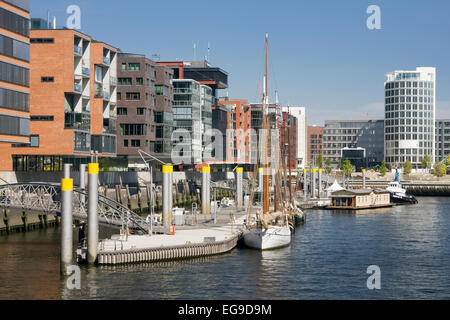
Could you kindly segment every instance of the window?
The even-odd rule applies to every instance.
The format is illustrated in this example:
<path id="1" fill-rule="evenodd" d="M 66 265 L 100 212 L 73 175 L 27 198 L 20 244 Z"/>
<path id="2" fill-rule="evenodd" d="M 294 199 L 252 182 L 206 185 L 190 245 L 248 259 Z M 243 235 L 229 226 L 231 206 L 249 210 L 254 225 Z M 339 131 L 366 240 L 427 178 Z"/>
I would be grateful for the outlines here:
<path id="1" fill-rule="evenodd" d="M 127 64 L 126 63 L 122 63 L 122 69 L 123 71 L 127 70 Z"/>
<path id="2" fill-rule="evenodd" d="M 30 43 L 35 44 L 53 44 L 54 42 L 54 38 L 31 38 L 30 41 Z"/>
<path id="3" fill-rule="evenodd" d="M 54 77 L 41 77 L 41 82 L 54 82 Z"/>
<path id="4" fill-rule="evenodd" d="M 137 108 L 137 115 L 145 115 L 145 108 Z"/>
<path id="5" fill-rule="evenodd" d="M 117 100 L 120 101 L 121 99 L 121 94 L 119 91 L 117 94 Z"/>
<path id="6" fill-rule="evenodd" d="M 131 147 L 140 147 L 140 140 L 131 140 Z"/>
<path id="7" fill-rule="evenodd" d="M 30 61 L 30 48 L 28 43 L 22 42 L 12 38 L 0 34 L 0 54 L 26 61 Z"/>
<path id="8" fill-rule="evenodd" d="M 30 138 L 30 147 L 39 147 L 39 135 L 31 135 Z"/>
<path id="9" fill-rule="evenodd" d="M 29 96 L 27 93 L 23 93 L 18 91 L 11 90 L 3 88 L 0 88 L 0 107 L 10 109 L 29 112 Z"/>
<path id="10" fill-rule="evenodd" d="M 0 62 L 0 81 L 3 81 L 11 83 L 28 87 L 29 85 L 29 69 L 18 66 L 4 62 Z"/>
<path id="11" fill-rule="evenodd" d="M 30 20 L 15 13 L 0 7 L 0 27 L 26 37 L 29 37 Z"/>
<path id="12" fill-rule="evenodd" d="M 120 127 L 120 135 L 125 136 L 142 136 L 146 135 L 146 126 L 143 124 L 121 124 Z"/>
<path id="13" fill-rule="evenodd" d="M 132 84 L 132 78 L 118 78 L 118 85 L 121 86 L 131 86 Z"/>
<path id="14" fill-rule="evenodd" d="M 54 121 L 54 116 L 31 116 L 30 119 L 30 121 Z"/>
<path id="15" fill-rule="evenodd" d="M 101 83 L 103 80 L 103 74 L 102 67 L 99 66 L 95 66 L 95 81 Z"/>
<path id="16" fill-rule="evenodd" d="M 117 109 L 117 115 L 127 115 L 127 108 L 126 108 L 121 107 Z"/>
<path id="17" fill-rule="evenodd" d="M 136 78 L 136 85 L 142 86 L 143 84 L 143 78 Z"/>
<path id="18" fill-rule="evenodd" d="M 124 147 L 128 147 L 128 141 L 126 138 L 124 141 Z"/>
<path id="19" fill-rule="evenodd" d="M 127 92 L 126 95 L 126 100 L 130 100 L 133 101 L 140 100 L 140 93 L 133 93 Z"/>
<path id="20" fill-rule="evenodd" d="M 140 63 L 129 63 L 128 65 L 128 69 L 131 71 L 140 71 Z"/>

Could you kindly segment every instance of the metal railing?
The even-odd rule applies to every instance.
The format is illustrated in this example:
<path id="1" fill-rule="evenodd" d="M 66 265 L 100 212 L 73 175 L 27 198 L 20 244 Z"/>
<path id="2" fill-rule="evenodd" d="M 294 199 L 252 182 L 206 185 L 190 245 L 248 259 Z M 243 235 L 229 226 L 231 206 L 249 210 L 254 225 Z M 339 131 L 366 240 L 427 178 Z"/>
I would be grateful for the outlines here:
<path id="1" fill-rule="evenodd" d="M 82 53 L 82 48 L 80 46 L 74 45 L 74 54 L 76 54 L 82 56 L 83 52 Z"/>
<path id="2" fill-rule="evenodd" d="M 0 186 L 0 207 L 5 209 L 8 208 L 14 208 L 24 210 L 30 210 L 42 212 L 49 214 L 59 215 L 61 210 L 61 194 L 60 185 L 56 184 L 24 183 L 26 184 L 12 184 Z M 105 225 L 124 229 L 129 228 L 130 232 L 148 234 L 150 229 L 150 223 L 126 207 L 115 201 L 100 194 L 98 196 L 98 209 L 99 223 Z M 73 196 L 73 218 L 82 221 L 87 221 L 88 194 L 78 189 L 74 189 Z"/>
<path id="3" fill-rule="evenodd" d="M 86 76 L 90 76 L 90 69 L 86 67 L 82 67 L 82 75 Z"/>
<path id="4" fill-rule="evenodd" d="M 109 66 L 110 64 L 110 58 L 106 57 L 103 57 L 103 64 Z"/>
<path id="5" fill-rule="evenodd" d="M 82 86 L 80 84 L 76 84 L 75 82 L 74 87 L 74 92 L 81 93 L 82 91 Z"/>

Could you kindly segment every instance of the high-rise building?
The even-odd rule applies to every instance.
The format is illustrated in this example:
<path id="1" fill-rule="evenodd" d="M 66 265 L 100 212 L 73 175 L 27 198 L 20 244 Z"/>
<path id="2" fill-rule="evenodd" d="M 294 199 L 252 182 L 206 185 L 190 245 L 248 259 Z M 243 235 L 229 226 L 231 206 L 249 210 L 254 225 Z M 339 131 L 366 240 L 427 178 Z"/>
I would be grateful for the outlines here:
<path id="1" fill-rule="evenodd" d="M 165 162 L 170 162 L 171 140 L 173 121 L 172 105 L 173 101 L 173 87 L 171 83 L 173 76 L 173 70 L 158 64 L 142 55 L 126 53 L 119 53 L 118 60 L 118 107 L 117 112 L 118 116 L 118 141 L 117 154 L 126 158 L 129 168 L 141 168 L 145 166 L 138 152 L 139 149 L 155 156 Z"/>
<path id="2" fill-rule="evenodd" d="M 296 138 L 297 136 L 296 144 L 296 148 L 297 168 L 301 169 L 305 168 L 306 164 L 307 154 L 307 144 L 306 127 L 307 129 L 306 122 L 306 107 L 289 107 L 289 111 L 291 115 L 293 115 L 296 119 L 296 131 L 297 129 Z M 287 111 L 287 108 L 284 108 L 284 111 Z"/>
<path id="3" fill-rule="evenodd" d="M 29 28 L 30 21 L 29 17 L 29 0 L 6 0 L 0 2 L 0 170 L 10 171 L 13 167 L 12 150 L 12 144 L 20 144 L 29 145 L 30 141 L 29 91 L 30 83 L 30 51 Z"/>
<path id="4" fill-rule="evenodd" d="M 436 69 L 431 67 L 419 67 L 412 71 L 396 71 L 386 74 L 387 79 L 385 83 L 385 151 L 386 163 L 392 167 L 401 167 L 407 159 L 415 166 L 419 166 L 423 158 L 427 155 L 434 162 L 436 153 L 435 146 L 435 120 L 436 92 Z"/>
<path id="5" fill-rule="evenodd" d="M 285 165 L 286 169 L 295 170 L 298 168 L 298 158 L 297 154 L 298 140 L 298 119 L 288 111 L 282 111 L 282 123 L 280 129 L 280 141 L 282 149 L 282 154 L 284 158 L 284 165 L 282 165 L 282 169 Z"/>
<path id="6" fill-rule="evenodd" d="M 318 126 L 308 126 L 307 129 L 307 166 L 311 167 L 315 167 L 317 159 L 321 156 L 323 157 L 323 146 L 324 142 L 323 138 L 324 132 L 324 127 Z M 324 159 L 323 162 L 324 164 Z"/>
<path id="7" fill-rule="evenodd" d="M 450 156 L 450 119 L 446 119 L 444 120 L 436 120 L 436 161 L 441 161 L 445 159 Z"/>
<path id="8" fill-rule="evenodd" d="M 30 87 L 31 145 L 17 144 L 13 150 L 14 170 L 21 171 L 59 171 L 63 169 L 63 163 L 73 163 L 77 169 L 79 163 L 88 163 L 91 150 L 97 151 L 100 158 L 116 156 L 116 90 L 117 49 L 105 43 L 94 41 L 90 36 L 74 30 L 66 29 L 31 29 L 31 61 L 32 69 Z"/>
<path id="9" fill-rule="evenodd" d="M 219 105 L 227 110 L 226 129 L 226 138 L 223 142 L 226 146 L 226 153 L 223 157 L 223 159 L 226 163 L 237 164 L 246 164 L 251 163 L 251 133 L 250 129 L 251 109 L 247 100 L 241 99 L 230 99 L 226 98 L 218 102 Z"/>
<path id="10" fill-rule="evenodd" d="M 174 79 L 172 82 L 174 90 L 173 111 L 173 126 L 174 132 L 173 136 L 177 147 L 176 155 L 182 157 L 190 157 L 189 164 L 199 164 L 203 162 L 203 151 L 208 152 L 203 147 L 203 137 L 206 132 L 205 129 L 209 128 L 211 122 L 203 117 L 202 110 L 210 110 L 212 98 L 211 92 L 211 88 L 207 87 L 192 79 Z M 178 134 L 178 129 L 184 129 L 188 132 L 189 137 Z"/>
<path id="11" fill-rule="evenodd" d="M 329 120 L 325 121 L 324 134 L 324 163 L 329 158 L 333 167 L 337 167 L 342 158 L 342 153 L 343 149 L 352 149 L 363 148 L 365 151 L 365 167 L 373 167 L 380 164 L 384 159 L 384 119 L 365 119 L 363 120 Z"/>

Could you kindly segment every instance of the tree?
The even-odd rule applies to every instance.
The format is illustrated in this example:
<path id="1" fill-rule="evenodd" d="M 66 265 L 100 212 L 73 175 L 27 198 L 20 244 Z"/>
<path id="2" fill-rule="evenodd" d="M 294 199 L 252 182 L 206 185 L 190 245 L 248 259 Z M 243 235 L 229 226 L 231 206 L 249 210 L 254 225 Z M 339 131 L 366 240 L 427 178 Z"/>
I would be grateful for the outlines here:
<path id="1" fill-rule="evenodd" d="M 386 172 L 387 170 L 385 161 L 383 160 L 380 167 L 380 173 L 382 177 L 383 175 L 383 178 L 386 174 Z"/>
<path id="2" fill-rule="evenodd" d="M 318 168 L 322 168 L 323 166 L 323 159 L 322 155 L 319 155 L 316 159 L 315 164 Z"/>
<path id="3" fill-rule="evenodd" d="M 422 160 L 421 164 L 423 169 L 429 169 L 431 165 L 431 161 L 429 157 L 426 154 L 425 156 Z"/>
<path id="4" fill-rule="evenodd" d="M 332 172 L 331 163 L 331 159 L 329 158 L 327 158 L 325 162 L 326 168 L 325 166 L 325 170 L 328 175 Z"/>
<path id="5" fill-rule="evenodd" d="M 349 161 L 348 159 L 344 161 L 343 165 L 343 169 L 345 173 L 345 174 L 347 177 L 351 177 L 351 176 L 353 172 L 353 166 L 350 161 L 350 159 Z"/>
<path id="6" fill-rule="evenodd" d="M 437 177 L 441 177 L 445 176 L 445 175 L 447 171 L 447 165 L 444 163 L 442 163 L 436 162 L 434 167 L 433 174 Z"/>
<path id="7" fill-rule="evenodd" d="M 411 173 L 412 169 L 412 165 L 410 161 L 408 159 L 404 164 L 403 168 L 403 172 L 405 175 L 409 175 Z"/>
<path id="8" fill-rule="evenodd" d="M 445 161 L 446 166 L 449 167 L 450 165 L 450 156 L 447 156 L 446 160 Z"/>

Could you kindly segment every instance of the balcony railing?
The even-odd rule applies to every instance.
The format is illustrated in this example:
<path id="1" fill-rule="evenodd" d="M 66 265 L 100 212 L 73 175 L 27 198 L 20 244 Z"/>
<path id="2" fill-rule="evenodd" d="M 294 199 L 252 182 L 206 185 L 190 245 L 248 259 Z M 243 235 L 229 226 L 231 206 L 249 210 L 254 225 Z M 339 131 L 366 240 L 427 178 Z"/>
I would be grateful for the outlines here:
<path id="1" fill-rule="evenodd" d="M 103 57 L 103 64 L 109 66 L 110 64 L 110 58 L 106 57 Z"/>
<path id="2" fill-rule="evenodd" d="M 83 67 L 82 70 L 82 75 L 84 76 L 88 76 L 89 78 L 90 74 L 90 69 L 85 67 Z"/>
<path id="3" fill-rule="evenodd" d="M 82 53 L 82 48 L 80 46 L 74 45 L 74 54 L 76 54 L 80 56 L 82 56 L 83 52 Z"/>
<path id="4" fill-rule="evenodd" d="M 103 91 L 103 99 L 106 100 L 110 100 L 110 93 L 106 91 Z"/>
<path id="5" fill-rule="evenodd" d="M 112 76 L 110 78 L 110 84 L 113 86 L 117 86 L 117 78 Z"/>
<path id="6" fill-rule="evenodd" d="M 110 134 L 116 134 L 117 132 L 117 122 L 116 118 L 108 118 L 103 120 L 103 133 Z"/>
<path id="7" fill-rule="evenodd" d="M 190 88 L 174 88 L 174 93 L 177 94 L 177 93 L 182 94 L 182 93 L 187 94 L 192 93 L 192 89 Z"/>
<path id="8" fill-rule="evenodd" d="M 90 129 L 90 114 L 88 113 L 80 113 L 66 112 L 65 115 L 65 129 L 74 129 L 78 130 L 89 131 Z"/>
<path id="9" fill-rule="evenodd" d="M 83 92 L 82 91 L 82 86 L 80 84 L 76 84 L 75 82 L 74 87 L 74 92 L 79 93 Z"/>

